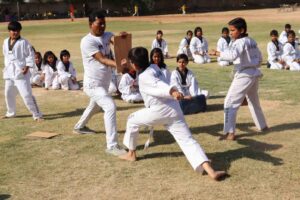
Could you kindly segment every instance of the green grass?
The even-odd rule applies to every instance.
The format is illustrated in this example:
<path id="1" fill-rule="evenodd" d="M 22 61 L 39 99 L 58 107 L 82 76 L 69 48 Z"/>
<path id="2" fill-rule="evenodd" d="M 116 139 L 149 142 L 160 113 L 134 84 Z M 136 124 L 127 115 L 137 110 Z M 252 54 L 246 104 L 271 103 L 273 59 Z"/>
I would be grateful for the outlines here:
<path id="1" fill-rule="evenodd" d="M 140 133 L 138 154 L 140 161 L 133 163 L 127 163 L 105 154 L 105 140 L 103 118 L 103 113 L 96 114 L 89 123 L 89 127 L 98 131 L 99 135 L 79 136 L 71 134 L 72 129 L 88 103 L 88 97 L 81 91 L 45 91 L 41 89 L 33 89 L 39 105 L 45 117 L 45 121 L 41 123 L 34 122 L 18 96 L 17 100 L 18 118 L 0 121 L 0 200 L 8 196 L 12 199 L 154 199 L 300 199 L 299 185 L 300 172 L 299 151 L 300 107 L 299 74 L 288 71 L 269 71 L 264 64 L 262 70 L 264 74 L 260 86 L 260 95 L 264 112 L 271 130 L 263 134 L 256 133 L 248 108 L 242 107 L 238 114 L 237 132 L 240 137 L 236 142 L 220 142 L 216 139 L 222 133 L 223 119 L 223 100 L 231 81 L 230 76 L 231 68 L 221 68 L 214 63 L 200 66 L 193 63 L 188 64 L 198 78 L 201 88 L 209 90 L 212 98 L 208 100 L 208 112 L 185 117 L 196 140 L 200 143 L 212 160 L 214 168 L 227 170 L 231 177 L 223 182 L 217 183 L 194 172 L 170 134 L 162 127 L 155 127 L 154 141 L 146 152 L 141 149 L 148 136 L 144 130 Z M 73 23 L 58 21 L 52 21 L 46 24 L 24 23 L 22 35 L 26 38 L 40 51 L 53 50 L 57 56 L 62 48 L 70 50 L 72 59 L 81 79 L 83 70 L 79 46 L 80 40 L 89 30 L 86 21 L 77 21 Z M 202 22 L 173 23 L 112 21 L 107 24 L 107 30 L 116 33 L 125 30 L 133 34 L 133 46 L 144 46 L 149 49 L 157 29 L 162 29 L 169 44 L 170 54 L 175 55 L 180 40 L 188 29 L 192 29 L 196 26 L 202 26 L 210 48 L 215 48 L 219 33 L 225 22 L 212 23 Z M 249 33 L 258 43 L 265 58 L 269 31 L 274 28 L 281 30 L 283 20 L 272 22 L 249 22 Z M 116 98 L 119 139 L 121 144 L 125 131 L 127 115 L 143 107 L 142 104 L 128 104 Z M 58 132 L 62 135 L 49 140 L 32 140 L 25 138 L 26 135 L 37 130 Z M 0 80 L 0 113 L 5 113 L 5 105 L 3 92 L 4 82 Z M 6 24 L 2 23 L 0 27 L 0 39 L 7 37 Z M 176 66 L 175 59 L 166 61 L 169 68 L 173 70 Z M 292 26 L 300 27 L 299 21 L 295 21 Z M 4 62 L 1 54 L 0 63 Z"/>

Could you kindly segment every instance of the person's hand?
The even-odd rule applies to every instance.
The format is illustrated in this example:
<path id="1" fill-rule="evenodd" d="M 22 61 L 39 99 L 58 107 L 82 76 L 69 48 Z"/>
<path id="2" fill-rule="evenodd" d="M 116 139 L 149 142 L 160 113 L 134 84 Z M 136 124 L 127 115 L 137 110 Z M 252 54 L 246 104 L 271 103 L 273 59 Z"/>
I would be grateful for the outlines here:
<path id="1" fill-rule="evenodd" d="M 191 100 L 192 98 L 192 96 L 188 95 L 190 96 L 184 96 L 184 99 Z"/>
<path id="2" fill-rule="evenodd" d="M 121 60 L 121 65 L 122 67 L 126 67 L 128 62 L 127 63 L 127 59 L 125 58 Z"/>
<path id="3" fill-rule="evenodd" d="M 286 63 L 282 60 L 279 60 L 278 63 L 282 64 L 282 65 Z"/>
<path id="4" fill-rule="evenodd" d="M 22 72 L 24 75 L 28 72 L 29 68 L 27 65 L 26 67 L 22 68 Z"/>
<path id="5" fill-rule="evenodd" d="M 120 36 L 124 38 L 127 38 L 125 37 L 129 34 L 127 32 L 123 31 L 119 33 Z"/>
<path id="6" fill-rule="evenodd" d="M 183 94 L 178 91 L 174 89 L 172 89 L 170 93 L 173 97 L 175 100 L 179 100 L 183 99 Z"/>
<path id="7" fill-rule="evenodd" d="M 213 49 L 211 49 L 208 54 L 211 56 L 217 56 L 218 51 L 217 51 Z"/>

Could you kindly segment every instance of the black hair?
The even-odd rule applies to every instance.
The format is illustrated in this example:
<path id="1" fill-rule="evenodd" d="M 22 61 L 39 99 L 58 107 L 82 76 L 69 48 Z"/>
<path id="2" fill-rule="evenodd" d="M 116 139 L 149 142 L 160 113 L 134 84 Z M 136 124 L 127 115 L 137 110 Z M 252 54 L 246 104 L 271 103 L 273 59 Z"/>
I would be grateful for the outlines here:
<path id="1" fill-rule="evenodd" d="M 196 36 L 197 32 L 203 32 L 201 27 L 196 27 L 194 30 L 194 36 Z"/>
<path id="2" fill-rule="evenodd" d="M 160 34 L 163 35 L 163 34 L 162 30 L 158 30 L 156 34 L 156 35 Z"/>
<path id="3" fill-rule="evenodd" d="M 61 51 L 60 54 L 60 60 L 62 61 L 63 60 L 63 56 L 69 56 L 70 58 L 70 52 L 67 50 L 65 49 Z"/>
<path id="4" fill-rule="evenodd" d="M 150 63 L 153 64 L 154 64 L 153 57 L 154 54 L 157 53 L 159 54 L 160 58 L 160 62 L 158 64 L 159 68 L 166 68 L 166 64 L 164 62 L 164 56 L 162 50 L 159 48 L 155 48 L 151 50 L 150 55 Z"/>
<path id="5" fill-rule="evenodd" d="M 140 72 L 143 72 L 148 66 L 149 68 L 149 59 L 148 50 L 146 48 L 142 47 L 135 47 L 130 50 L 128 54 L 128 58 L 131 62 L 132 63 L 136 65 L 141 69 Z"/>
<path id="6" fill-rule="evenodd" d="M 57 58 L 53 52 L 52 51 L 49 51 L 45 52 L 43 59 L 43 63 L 44 65 L 48 64 L 54 71 L 57 71 L 56 64 Z M 53 56 L 54 58 L 54 59 L 53 63 L 55 63 L 51 65 L 50 62 L 49 64 L 47 59 L 49 56 Z"/>
<path id="7" fill-rule="evenodd" d="M 229 29 L 227 27 L 223 27 L 222 29 L 222 33 L 226 32 L 229 33 Z"/>
<path id="8" fill-rule="evenodd" d="M 229 21 L 228 25 L 234 26 L 234 27 L 240 31 L 243 29 L 244 29 L 244 34 L 243 32 L 240 36 L 240 38 L 248 36 L 247 31 L 247 24 L 245 20 L 246 19 L 244 19 L 240 17 L 236 18 L 235 18 L 230 21 Z"/>
<path id="9" fill-rule="evenodd" d="M 278 36 L 279 35 L 277 30 L 273 30 L 270 32 L 270 36 Z"/>
<path id="10" fill-rule="evenodd" d="M 97 10 L 93 12 L 89 15 L 89 24 L 91 24 L 98 19 L 105 19 L 105 16 L 104 11 L 101 10 Z"/>
<path id="11" fill-rule="evenodd" d="M 41 66 L 43 62 L 43 60 L 42 56 L 40 52 L 36 52 L 35 50 L 35 55 L 37 55 L 41 61 L 37 66 L 39 71 L 41 71 Z"/>
<path id="12" fill-rule="evenodd" d="M 287 32 L 287 38 L 290 34 L 291 35 L 295 37 L 296 35 L 294 31 L 292 30 L 291 30 Z"/>
<path id="13" fill-rule="evenodd" d="M 187 36 L 190 32 L 193 36 L 193 32 L 190 30 L 189 29 L 186 33 Z"/>
<path id="14" fill-rule="evenodd" d="M 188 57 L 186 54 L 179 54 L 176 59 L 177 63 L 180 59 L 183 59 L 187 64 L 189 62 Z"/>
<path id="15" fill-rule="evenodd" d="M 285 24 L 285 29 L 288 29 L 286 28 L 291 29 L 291 25 L 289 24 Z"/>
<path id="16" fill-rule="evenodd" d="M 8 30 L 11 31 L 21 31 L 22 30 L 22 26 L 21 23 L 20 23 L 17 21 L 12 21 L 10 22 L 9 22 L 8 26 Z"/>

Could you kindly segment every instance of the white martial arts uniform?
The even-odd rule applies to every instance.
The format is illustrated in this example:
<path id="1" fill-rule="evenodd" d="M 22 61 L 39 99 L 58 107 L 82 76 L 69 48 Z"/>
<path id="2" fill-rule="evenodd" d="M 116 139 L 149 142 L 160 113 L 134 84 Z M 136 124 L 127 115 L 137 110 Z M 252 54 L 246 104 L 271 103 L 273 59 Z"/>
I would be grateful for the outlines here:
<path id="1" fill-rule="evenodd" d="M 167 42 L 163 39 L 162 38 L 161 45 L 159 43 L 157 40 L 158 39 L 154 39 L 152 43 L 151 50 L 155 48 L 158 48 L 162 50 L 164 56 L 167 56 L 168 52 L 168 47 Z"/>
<path id="2" fill-rule="evenodd" d="M 270 65 L 270 69 L 283 69 L 284 66 L 280 63 L 278 61 L 282 59 L 282 53 L 283 53 L 282 49 L 282 45 L 279 41 L 278 44 L 278 48 L 280 49 L 277 49 L 276 44 L 275 46 L 274 42 L 270 41 L 267 46 L 268 60 L 268 61 Z"/>
<path id="3" fill-rule="evenodd" d="M 77 81 L 74 83 L 71 78 L 74 77 L 76 78 L 76 71 L 74 67 L 73 66 L 72 62 L 69 62 L 69 69 L 70 70 L 66 71 L 66 67 L 62 61 L 59 61 L 58 65 L 57 66 L 58 76 L 58 80 L 61 85 L 61 88 L 65 90 L 77 90 L 79 89 L 79 85 L 77 82 Z"/>
<path id="4" fill-rule="evenodd" d="M 43 73 L 45 74 L 45 88 L 49 89 L 50 87 L 55 90 L 60 89 L 60 85 L 58 77 L 58 73 L 57 69 L 55 72 L 49 64 L 45 64 Z M 56 64 L 56 70 L 59 62 L 57 59 L 55 66 Z"/>
<path id="5" fill-rule="evenodd" d="M 295 46 L 294 46 L 290 43 L 287 42 L 284 46 L 283 49 L 283 53 L 282 57 L 283 59 L 290 68 L 291 71 L 300 71 L 300 65 L 299 63 L 294 61 L 296 59 L 300 59 L 300 52 L 298 46 L 298 45 L 295 41 Z"/>
<path id="6" fill-rule="evenodd" d="M 34 66 L 31 68 L 30 69 L 31 74 L 30 83 L 33 84 L 40 86 L 43 86 L 44 80 L 42 78 L 42 74 L 44 70 L 44 66 L 45 65 L 41 64 L 41 69 L 40 71 L 35 63 Z"/>
<path id="7" fill-rule="evenodd" d="M 143 100 L 138 88 L 138 84 L 137 79 L 135 79 L 128 73 L 126 73 L 122 75 L 119 85 L 119 90 L 122 94 L 121 96 L 124 101 L 129 102 L 139 102 L 143 101 Z"/>
<path id="8" fill-rule="evenodd" d="M 21 37 L 15 42 L 15 43 L 12 49 L 9 48 L 10 39 L 8 38 L 4 40 L 3 47 L 4 62 L 3 77 L 5 81 L 5 99 L 7 108 L 6 117 L 14 117 L 16 114 L 16 98 L 17 92 L 19 92 L 27 108 L 32 114 L 34 119 L 38 119 L 42 117 L 42 116 L 37 105 L 35 97 L 32 94 L 32 90 L 30 82 L 30 69 L 25 75 L 22 73 L 22 69 L 27 66 L 31 68 L 34 66 L 35 61 L 34 56 L 34 52 L 31 46 L 28 41 Z"/>
<path id="9" fill-rule="evenodd" d="M 164 125 L 173 136 L 177 142 L 190 163 L 194 170 L 200 170 L 202 163 L 208 161 L 207 157 L 197 141 L 193 137 L 186 123 L 182 112 L 178 102 L 174 100 L 170 94 L 170 91 L 173 87 L 168 84 L 166 79 L 159 67 L 152 63 L 144 72 L 139 75 L 139 81 L 140 91 L 144 100 L 146 108 L 142 109 L 131 114 L 128 118 L 126 131 L 123 142 L 130 150 L 135 150 L 137 145 L 137 139 L 140 127 L 145 126 Z"/>
<path id="10" fill-rule="evenodd" d="M 217 43 L 217 51 L 221 52 L 226 50 L 229 46 L 229 45 L 225 38 L 224 37 L 220 37 Z M 231 64 L 227 61 L 221 61 L 219 56 L 217 59 L 218 60 L 218 64 L 223 67 L 226 66 L 230 65 Z"/>
<path id="11" fill-rule="evenodd" d="M 183 38 L 180 43 L 179 46 L 177 53 L 177 55 L 182 54 L 184 54 L 188 56 L 188 58 L 192 58 L 192 54 L 190 49 L 189 46 L 190 45 L 187 38 Z"/>
<path id="12" fill-rule="evenodd" d="M 261 52 L 259 50 L 255 41 L 248 37 L 244 37 L 231 42 L 229 48 L 223 52 L 220 53 L 221 60 L 229 61 L 233 61 L 236 73 L 226 96 L 224 104 L 224 133 L 234 133 L 236 125 L 236 117 L 237 111 L 242 103 L 245 97 L 246 96 L 251 114 L 257 128 L 261 130 L 267 126 L 264 115 L 261 108 L 258 95 L 258 91 L 259 79 L 262 75 L 262 74 L 259 68 L 262 60 Z"/>
<path id="13" fill-rule="evenodd" d="M 210 63 L 211 61 L 211 60 L 208 54 L 208 44 L 205 38 L 203 36 L 202 39 L 202 43 L 201 40 L 197 37 L 193 37 L 191 40 L 190 44 L 190 48 L 192 55 L 194 59 L 194 62 L 198 64 Z M 195 53 L 199 53 L 203 55 L 201 55 L 195 54 Z"/>
<path id="14" fill-rule="evenodd" d="M 88 122 L 91 117 L 98 112 L 102 108 L 104 112 L 104 122 L 106 133 L 107 148 L 110 149 L 116 145 L 117 145 L 116 111 L 116 106 L 112 98 L 108 92 L 109 85 L 112 78 L 112 68 L 103 64 L 96 60 L 93 56 L 94 55 L 99 52 L 105 57 L 109 57 L 110 51 L 110 41 L 113 34 L 110 32 L 104 32 L 102 36 L 98 37 L 95 36 L 90 33 L 83 37 L 81 41 L 81 50 L 83 62 L 84 70 L 84 79 L 83 83 L 84 91 L 90 98 L 90 102 L 82 115 L 80 119 L 74 128 L 77 129 L 83 128 Z"/>
<path id="15" fill-rule="evenodd" d="M 287 37 L 287 33 L 284 29 L 284 31 L 282 31 L 278 39 L 281 44 L 284 45 L 286 45 L 284 44 L 288 41 Z"/>

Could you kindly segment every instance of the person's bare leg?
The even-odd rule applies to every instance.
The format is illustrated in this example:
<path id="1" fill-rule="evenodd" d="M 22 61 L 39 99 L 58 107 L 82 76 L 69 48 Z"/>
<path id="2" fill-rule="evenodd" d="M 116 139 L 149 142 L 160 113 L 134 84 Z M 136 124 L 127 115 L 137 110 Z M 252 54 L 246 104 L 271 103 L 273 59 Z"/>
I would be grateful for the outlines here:
<path id="1" fill-rule="evenodd" d="M 136 150 L 129 150 L 128 153 L 125 154 L 118 157 L 121 159 L 129 161 L 136 161 L 137 159 L 136 154 Z"/>
<path id="2" fill-rule="evenodd" d="M 215 171 L 211 166 L 209 162 L 204 162 L 202 165 L 202 167 L 207 173 L 211 178 L 217 181 L 218 181 L 225 177 L 228 174 L 224 171 Z"/>

